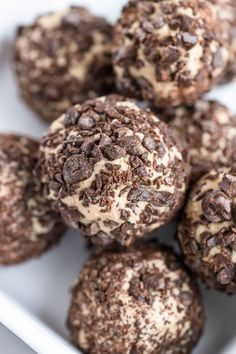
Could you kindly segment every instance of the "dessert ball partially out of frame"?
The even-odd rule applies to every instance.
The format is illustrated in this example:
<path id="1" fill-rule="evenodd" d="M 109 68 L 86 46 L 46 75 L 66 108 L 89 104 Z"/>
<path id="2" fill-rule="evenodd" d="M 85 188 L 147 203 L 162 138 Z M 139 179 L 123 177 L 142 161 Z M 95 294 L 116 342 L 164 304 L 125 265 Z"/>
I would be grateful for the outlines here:
<path id="1" fill-rule="evenodd" d="M 113 28 L 105 19 L 93 15 L 84 8 L 80 7 L 72 7 L 62 12 L 52 13 L 37 18 L 35 22 L 29 26 L 19 28 L 15 46 L 15 67 L 22 97 L 35 112 L 48 121 L 52 121 L 60 115 L 73 104 L 83 102 L 87 99 L 109 93 L 113 90 L 114 84 L 111 61 L 111 45 L 113 32 Z"/>
<path id="2" fill-rule="evenodd" d="M 223 28 L 225 40 L 224 44 L 228 46 L 229 56 L 228 62 L 226 67 L 220 80 L 221 83 L 225 83 L 231 81 L 236 77 L 236 0 L 209 0 L 217 6 L 217 10 L 220 22 Z"/>
<path id="3" fill-rule="evenodd" d="M 204 316 L 201 298 L 197 287 L 194 281 L 175 255 L 167 249 L 163 249 L 152 244 L 144 245 L 122 252 L 106 252 L 94 254 L 85 265 L 72 292 L 71 302 L 68 320 L 68 324 L 72 340 L 84 353 L 93 354 L 112 354 L 116 353 L 123 354 L 185 354 L 190 353 L 202 333 L 204 321 Z"/>
<path id="4" fill-rule="evenodd" d="M 37 162 L 39 144 L 34 141 L 27 138 L 13 135 L 0 135 L 0 264 L 11 264 L 20 262 L 39 255 L 52 246 L 57 243 L 65 228 L 60 220 L 59 216 L 50 209 L 50 204 L 42 195 L 42 186 L 38 180 L 33 174 L 33 171 Z"/>
<path id="5" fill-rule="evenodd" d="M 221 166 L 230 165 L 236 162 L 236 157 L 235 153 L 236 147 L 236 117 L 232 115 L 226 107 L 215 101 L 199 100 L 192 106 L 181 106 L 167 112 L 166 117 L 173 118 L 174 119 L 170 123 L 177 133 L 183 145 L 185 152 L 185 157 L 192 167 L 192 179 L 196 179 L 203 175 L 216 166 Z"/>
<path id="6" fill-rule="evenodd" d="M 128 4 L 124 9 L 115 29 L 113 52 L 113 64 L 116 75 L 118 89 L 123 93 L 152 101 L 158 107 L 166 107 L 192 103 L 213 86 L 225 68 L 228 56 L 227 50 L 223 48 L 221 27 L 217 19 L 217 12 L 214 5 L 207 1 L 183 0 L 154 0 L 150 1 L 130 0 Z"/>
<path id="7" fill-rule="evenodd" d="M 201 279 L 210 287 L 230 293 L 236 294 L 236 226 L 235 220 L 236 200 L 236 167 L 228 168 L 221 168 L 212 170 L 198 181 L 192 190 L 190 194 L 187 206 L 185 210 L 182 222 L 179 227 L 179 238 L 187 265 L 196 273 L 200 275 Z"/>
<path id="8" fill-rule="evenodd" d="M 42 141 L 41 148 L 40 168 L 43 182 L 49 187 L 49 198 L 54 201 L 55 208 L 60 211 L 65 221 L 76 228 L 80 228 L 83 235 L 90 238 L 92 242 L 107 245 L 115 241 L 127 247 L 136 239 L 166 223 L 175 215 L 181 206 L 185 192 L 189 169 L 183 158 L 171 129 L 148 110 L 142 109 L 134 102 L 116 95 L 111 95 L 106 97 L 91 100 L 81 105 L 74 106 L 52 124 Z"/>

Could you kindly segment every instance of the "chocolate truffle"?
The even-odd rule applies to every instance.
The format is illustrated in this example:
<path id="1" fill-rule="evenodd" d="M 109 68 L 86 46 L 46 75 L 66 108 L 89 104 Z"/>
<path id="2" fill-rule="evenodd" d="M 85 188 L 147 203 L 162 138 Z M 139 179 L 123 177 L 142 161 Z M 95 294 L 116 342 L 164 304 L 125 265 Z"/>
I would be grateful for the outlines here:
<path id="1" fill-rule="evenodd" d="M 86 101 L 86 99 L 113 92 L 113 77 L 111 61 L 111 46 L 113 31 L 112 26 L 101 17 L 97 17 L 88 12 L 85 8 L 79 7 L 72 7 L 62 12 L 52 13 L 37 18 L 33 24 L 19 29 L 15 47 L 15 66 L 20 88 L 21 94 L 30 107 L 42 117 L 48 121 L 52 121 L 73 104 Z"/>
<path id="2" fill-rule="evenodd" d="M 236 0 L 210 0 L 212 3 L 217 5 L 217 9 L 219 17 L 219 20 L 223 27 L 225 39 L 224 44 L 228 46 L 229 53 L 229 57 L 227 65 L 220 80 L 221 83 L 225 83 L 231 81 L 236 77 Z"/>
<path id="3" fill-rule="evenodd" d="M 0 135 L 0 264 L 11 264 L 20 262 L 33 257 L 38 256 L 57 242 L 64 231 L 64 227 L 58 215 L 50 209 L 50 204 L 42 195 L 42 186 L 32 171 L 33 171 L 37 162 L 39 146 L 37 142 L 27 138 L 13 135 Z"/>
<path id="4" fill-rule="evenodd" d="M 224 70 L 229 54 L 222 44 L 222 33 L 217 18 L 215 6 L 208 1 L 182 0 L 154 0 L 150 1 L 130 0 L 118 22 L 115 29 L 113 52 L 113 63 L 117 80 L 117 86 L 123 94 L 127 94 L 149 100 L 158 107 L 166 107 L 192 103 L 213 86 Z"/>
<path id="5" fill-rule="evenodd" d="M 49 196 L 54 202 L 54 206 L 59 210 L 66 221 L 72 226 L 79 227 L 83 235 L 89 237 L 92 242 L 106 244 L 115 240 L 124 246 L 128 246 L 137 238 L 159 227 L 171 219 L 181 207 L 186 188 L 187 178 L 189 170 L 188 166 L 184 161 L 171 129 L 148 110 L 139 108 L 135 102 L 116 95 L 109 96 L 88 101 L 84 104 L 75 106 L 71 108 L 51 125 L 42 142 L 40 164 L 42 179 L 49 189 Z"/>
<path id="6" fill-rule="evenodd" d="M 122 252 L 106 252 L 94 254 L 85 265 L 72 292 L 72 296 L 68 319 L 68 324 L 72 340 L 84 353 L 93 354 L 160 354 L 164 353 L 173 354 L 189 354 L 203 332 L 204 316 L 201 298 L 197 287 L 194 281 L 175 255 L 171 251 L 161 248 L 154 244 L 144 245 Z"/>
<path id="7" fill-rule="evenodd" d="M 236 147 L 236 117 L 232 115 L 226 107 L 215 101 L 199 100 L 193 105 L 188 107 L 184 106 L 172 109 L 172 113 L 167 111 L 167 116 L 174 118 L 171 123 L 172 126 L 176 131 L 183 145 L 185 152 L 185 157 L 192 167 L 192 179 L 196 179 L 206 173 L 214 167 L 219 166 L 229 165 L 236 162 L 236 157 L 235 153 Z"/>
<path id="8" fill-rule="evenodd" d="M 182 222 L 179 227 L 179 237 L 186 262 L 193 271 L 198 274 L 201 278 L 209 287 L 224 291 L 228 293 L 236 293 L 236 225 L 235 221 L 236 199 L 236 166 L 232 167 L 223 167 L 212 170 L 198 181 L 190 193 L 187 205 L 184 214 Z"/>

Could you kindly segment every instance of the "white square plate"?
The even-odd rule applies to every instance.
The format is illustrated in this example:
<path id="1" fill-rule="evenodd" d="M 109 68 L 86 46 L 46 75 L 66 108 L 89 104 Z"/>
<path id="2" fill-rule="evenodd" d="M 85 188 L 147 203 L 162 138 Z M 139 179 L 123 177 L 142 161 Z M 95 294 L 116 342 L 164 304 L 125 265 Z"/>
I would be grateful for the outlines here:
<path id="1" fill-rule="evenodd" d="M 65 236 L 59 247 L 39 258 L 17 266 L 0 268 L 0 290 L 3 290 L 19 303 L 37 319 L 38 323 L 43 323 L 54 330 L 60 336 L 68 341 L 68 333 L 65 324 L 69 298 L 69 290 L 78 272 L 88 253 L 84 241 L 73 231 L 69 230 Z M 50 11 L 62 9 L 72 3 L 66 0 L 59 0 L 55 1 L 43 0 L 38 1 L 26 0 L 17 1 L 13 0 L 8 0 L 1 3 L 0 18 L 0 132 L 18 132 L 39 138 L 48 126 L 41 122 L 37 118 L 21 101 L 18 96 L 11 60 L 12 54 L 12 44 L 16 27 L 21 24 L 25 24 L 33 20 L 37 15 Z M 209 291 L 203 290 L 208 319 L 204 336 L 193 354 L 219 354 L 236 333 L 236 297 L 230 297 L 213 291 Z M 96 13 L 104 15 L 112 21 L 116 19 L 125 0 L 88 0 L 80 1 L 76 0 L 73 4 L 82 4 L 89 7 Z M 0 345 L 4 344 L 4 354 L 25 354 L 32 351 L 26 349 L 17 341 L 13 340 L 11 335 L 0 326 Z M 217 98 L 236 112 L 235 94 L 236 90 L 236 83 L 219 88 L 210 93 L 210 97 Z M 160 239 L 164 242 L 168 231 L 162 230 Z M 35 348 L 39 339 L 35 335 Z M 54 354 L 49 349 L 47 354 Z M 236 353 L 235 346 L 232 353 Z"/>

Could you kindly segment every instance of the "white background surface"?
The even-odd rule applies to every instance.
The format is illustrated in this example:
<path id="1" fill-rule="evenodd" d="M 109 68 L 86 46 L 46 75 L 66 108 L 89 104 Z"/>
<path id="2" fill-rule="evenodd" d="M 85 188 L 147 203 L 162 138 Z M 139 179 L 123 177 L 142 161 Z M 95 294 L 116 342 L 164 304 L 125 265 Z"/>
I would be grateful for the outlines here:
<path id="1" fill-rule="evenodd" d="M 5 290 L 39 318 L 66 339 L 68 335 L 65 324 L 69 298 L 69 289 L 78 272 L 81 265 L 86 257 L 87 252 L 84 241 L 73 231 L 68 231 L 60 246 L 39 259 L 31 261 L 21 265 L 7 268 L 0 268 L 0 288 Z M 3 0 L 1 4 L 0 17 L 0 132 L 21 132 L 38 138 L 46 130 L 46 125 L 38 120 L 35 116 L 18 98 L 15 81 L 11 65 L 12 43 L 16 26 L 30 22 L 38 14 L 57 9 L 61 9 L 70 4 L 80 4 L 89 5 L 93 11 L 106 16 L 114 21 L 118 14 L 121 7 L 125 0 L 88 0 L 71 2 L 66 0 L 41 0 L 37 1 L 29 0 Z M 211 291 L 204 290 L 204 296 L 208 318 L 205 334 L 194 354 L 219 354 L 225 345 L 236 333 L 236 297 L 230 297 Z M 0 325 L 0 354 L 28 354 L 34 353 L 18 339 Z M 236 112 L 236 104 L 235 99 L 236 85 L 235 83 L 211 92 L 211 97 L 217 98 Z M 162 241 L 166 239 L 169 232 L 160 231 Z"/>

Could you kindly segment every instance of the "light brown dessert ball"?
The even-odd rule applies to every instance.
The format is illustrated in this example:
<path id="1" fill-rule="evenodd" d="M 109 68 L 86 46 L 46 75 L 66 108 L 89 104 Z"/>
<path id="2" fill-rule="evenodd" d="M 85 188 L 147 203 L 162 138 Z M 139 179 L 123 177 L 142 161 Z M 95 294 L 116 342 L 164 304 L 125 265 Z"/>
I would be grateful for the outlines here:
<path id="1" fill-rule="evenodd" d="M 236 117 L 232 115 L 228 109 L 217 101 L 209 101 L 201 99 L 191 106 L 181 106 L 176 108 L 171 111 L 166 112 L 165 117 L 173 118 L 170 124 L 175 130 L 183 146 L 186 159 L 192 167 L 192 179 L 195 180 L 203 175 L 216 166 L 221 166 L 230 165 L 236 162 Z"/>
<path id="2" fill-rule="evenodd" d="M 217 289 L 232 294 L 236 294 L 236 221 L 235 217 L 236 205 L 236 166 L 232 167 L 223 167 L 212 170 L 198 181 L 192 190 L 190 194 L 186 208 L 184 212 L 182 223 L 180 224 L 178 234 L 187 265 L 211 288 Z"/>
<path id="3" fill-rule="evenodd" d="M 201 298 L 195 282 L 179 260 L 171 251 L 153 244 L 144 245 L 122 252 L 111 252 L 95 253 L 85 265 L 72 292 L 71 302 L 68 319 L 68 325 L 73 343 L 85 353 L 92 354 L 161 354 L 165 353 L 172 354 L 185 354 L 190 353 L 201 335 L 204 323 L 204 313 Z"/>
<path id="4" fill-rule="evenodd" d="M 217 6 L 217 10 L 219 18 L 219 21 L 223 27 L 224 34 L 225 38 L 225 44 L 228 48 L 229 53 L 229 57 L 227 65 L 220 79 L 220 83 L 226 83 L 232 81 L 236 76 L 236 0 L 209 0 Z"/>
<path id="5" fill-rule="evenodd" d="M 1 135 L 0 136 L 0 264 L 11 264 L 21 262 L 30 258 L 38 256 L 58 242 L 65 228 L 57 214 L 51 210 L 49 202 L 42 195 L 42 186 L 33 172 L 37 162 L 39 144 L 32 140 L 24 137 L 13 135 Z"/>
<path id="6" fill-rule="evenodd" d="M 217 13 L 214 5 L 207 1 L 183 0 L 154 0 L 150 1 L 130 0 L 128 5 L 124 7 L 123 12 L 115 28 L 113 51 L 113 64 L 116 75 L 117 87 L 124 94 L 141 97 L 150 101 L 158 107 L 166 107 L 192 103 L 212 87 L 219 78 L 225 68 L 228 57 L 228 52 L 223 46 L 221 26 L 217 20 Z"/>
<path id="7" fill-rule="evenodd" d="M 114 90 L 114 82 L 111 61 L 111 48 L 113 28 L 105 19 L 93 15 L 84 8 L 80 7 L 72 7 L 64 11 L 52 13 L 38 17 L 32 25 L 19 28 L 15 46 L 15 67 L 22 97 L 34 111 L 47 121 L 51 122 L 73 104 L 83 102 L 87 99 L 110 93 Z"/>
<path id="8" fill-rule="evenodd" d="M 42 179 L 49 190 L 49 197 L 54 203 L 55 208 L 60 211 L 65 221 L 75 228 L 79 228 L 84 236 L 88 237 L 92 242 L 107 245 L 115 241 L 127 247 L 134 241 L 169 221 L 181 207 L 185 193 L 189 170 L 188 166 L 184 161 L 177 143 L 171 129 L 165 123 L 160 121 L 151 111 L 140 108 L 135 102 L 116 95 L 111 95 L 106 97 L 91 100 L 81 105 L 74 106 L 52 124 L 41 143 L 41 150 L 40 166 Z"/>

